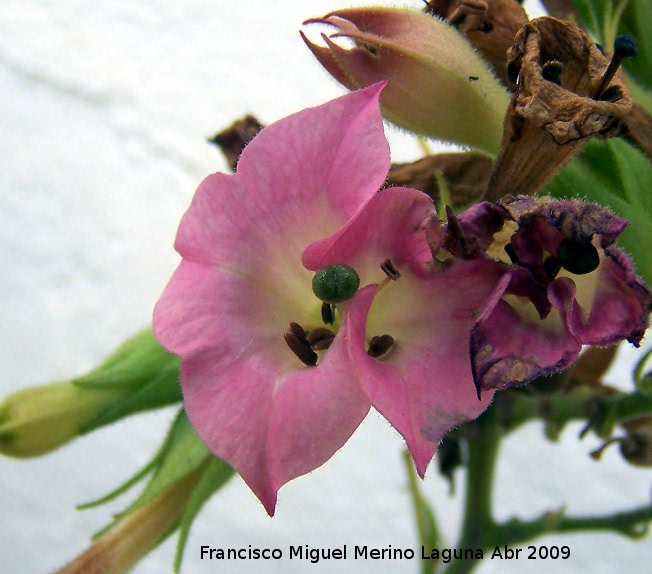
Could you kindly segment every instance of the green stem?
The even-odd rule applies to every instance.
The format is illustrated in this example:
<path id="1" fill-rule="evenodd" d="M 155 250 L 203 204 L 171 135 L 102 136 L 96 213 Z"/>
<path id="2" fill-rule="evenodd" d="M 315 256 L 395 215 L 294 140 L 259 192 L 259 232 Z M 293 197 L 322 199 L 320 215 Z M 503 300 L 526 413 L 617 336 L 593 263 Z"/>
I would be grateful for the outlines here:
<path id="1" fill-rule="evenodd" d="M 475 421 L 466 425 L 464 434 L 467 438 L 468 452 L 468 467 L 465 494 L 464 519 L 461 538 L 457 548 L 468 549 L 486 549 L 495 545 L 497 532 L 496 525 L 492 516 L 492 501 L 494 477 L 501 436 L 500 430 L 496 419 L 496 410 L 492 408 Z M 479 561 L 468 559 L 459 559 L 449 563 L 445 574 L 466 574 L 479 565 Z"/>
<path id="2" fill-rule="evenodd" d="M 420 545 L 429 550 L 437 547 L 440 540 L 439 530 L 438 529 L 434 512 L 421 492 L 419 486 L 418 478 L 409 452 L 405 450 L 403 457 L 408 477 L 409 487 L 414 510 Z M 439 566 L 439 562 L 432 560 L 421 560 L 421 574 L 434 574 Z"/>
<path id="3" fill-rule="evenodd" d="M 640 392 L 610 394 L 603 388 L 598 388 L 570 394 L 562 392 L 556 393 L 527 393 L 519 391 L 501 393 L 497 398 L 494 408 L 499 411 L 499 417 L 505 431 L 511 431 L 530 421 L 544 420 L 548 437 L 554 439 L 568 422 L 590 419 L 590 427 L 601 439 L 611 435 L 614 425 L 623 421 L 652 413 L 652 394 Z"/>
<path id="4" fill-rule="evenodd" d="M 518 519 L 513 519 L 497 526 L 501 545 L 518 546 L 542 535 L 552 533 L 585 532 L 605 531 L 614 532 L 633 538 L 642 538 L 647 532 L 648 524 L 652 519 L 652 506 L 647 506 L 635 510 L 600 516 L 578 517 L 566 517 L 563 510 L 556 512 L 545 512 L 540 518 L 529 521 L 522 521 Z"/>

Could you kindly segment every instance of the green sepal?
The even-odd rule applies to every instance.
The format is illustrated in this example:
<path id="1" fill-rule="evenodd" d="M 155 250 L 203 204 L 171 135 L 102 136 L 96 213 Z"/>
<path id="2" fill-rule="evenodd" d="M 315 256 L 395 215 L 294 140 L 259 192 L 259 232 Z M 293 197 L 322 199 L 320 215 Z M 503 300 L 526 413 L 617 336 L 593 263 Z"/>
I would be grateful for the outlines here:
<path id="1" fill-rule="evenodd" d="M 229 480 L 234 474 L 234 470 L 225 462 L 217 458 L 212 458 L 207 465 L 205 470 L 198 484 L 194 490 L 179 524 L 179 535 L 173 568 L 175 574 L 179 574 L 184 551 L 192 523 L 207 500 Z"/>
<path id="2" fill-rule="evenodd" d="M 97 416 L 81 428 L 81 433 L 84 434 L 134 413 L 163 407 L 181 401 L 182 397 L 179 382 L 180 361 L 178 357 L 164 350 L 155 338 L 151 329 L 145 329 L 124 343 L 98 367 L 89 373 L 71 381 L 73 385 L 84 388 L 115 391 L 117 400 L 108 404 Z"/>
<path id="3" fill-rule="evenodd" d="M 148 483 L 137 499 L 121 514 L 129 513 L 151 501 L 165 490 L 185 476 L 199 468 L 202 464 L 213 456 L 198 436 L 189 421 L 183 410 L 181 410 L 174 421 L 162 447 L 153 460 L 154 472 Z"/>
<path id="4" fill-rule="evenodd" d="M 652 195 L 649 190 L 652 179 L 652 165 L 642 153 L 622 140 L 611 139 L 606 141 L 593 140 L 586 147 L 583 153 L 569 165 L 547 186 L 546 191 L 553 196 L 561 198 L 575 198 L 579 196 L 610 208 L 618 215 L 630 221 L 630 225 L 624 231 L 618 241 L 618 246 L 624 249 L 633 259 L 638 272 L 648 283 L 652 285 L 652 252 L 649 248 L 649 239 L 652 235 Z"/>

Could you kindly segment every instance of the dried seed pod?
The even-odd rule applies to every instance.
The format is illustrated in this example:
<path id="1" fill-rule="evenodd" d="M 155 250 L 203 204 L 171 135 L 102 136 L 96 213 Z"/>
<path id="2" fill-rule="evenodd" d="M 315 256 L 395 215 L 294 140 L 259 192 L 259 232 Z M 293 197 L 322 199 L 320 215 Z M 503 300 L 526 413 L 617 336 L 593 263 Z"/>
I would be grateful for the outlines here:
<path id="1" fill-rule="evenodd" d="M 421 190 L 430 196 L 437 205 L 441 199 L 437 174 L 443 175 L 453 208 L 469 204 L 478 200 L 486 187 L 491 174 L 493 163 L 490 157 L 483 154 L 470 152 L 446 153 L 426 156 L 412 163 L 406 164 L 393 164 L 387 177 L 386 186 L 403 186 Z"/>
<path id="2" fill-rule="evenodd" d="M 231 169 L 235 170 L 239 158 L 244 148 L 263 127 L 261 123 L 252 115 L 248 115 L 243 118 L 234 122 L 230 127 L 218 133 L 207 141 L 218 146 L 224 155 Z"/>
<path id="3" fill-rule="evenodd" d="M 507 84 L 506 67 L 506 53 L 513 43 L 514 37 L 521 27 L 527 23 L 528 17 L 521 3 L 517 0 L 428 0 L 426 4 L 426 12 L 440 17 L 459 30 L 474 46 L 491 66 L 494 72 L 503 83 Z"/>

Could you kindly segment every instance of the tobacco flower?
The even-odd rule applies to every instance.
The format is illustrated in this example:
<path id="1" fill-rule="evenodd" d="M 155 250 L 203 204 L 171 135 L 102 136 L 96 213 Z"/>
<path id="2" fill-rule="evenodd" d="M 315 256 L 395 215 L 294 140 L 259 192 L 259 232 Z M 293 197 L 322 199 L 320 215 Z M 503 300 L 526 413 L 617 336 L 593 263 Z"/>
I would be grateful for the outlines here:
<path id="1" fill-rule="evenodd" d="M 391 188 L 378 193 L 389 168 L 389 155 L 378 104 L 381 87 L 377 85 L 302 112 L 264 128 L 242 152 L 235 175 L 216 174 L 208 177 L 200 186 L 179 228 L 175 246 L 183 259 L 154 310 L 154 332 L 164 346 L 182 357 L 181 380 L 186 411 L 196 431 L 212 452 L 232 465 L 262 502 L 269 515 L 274 513 L 278 489 L 285 483 L 322 465 L 347 441 L 373 404 L 404 437 L 420 474 L 424 473 L 444 432 L 463 421 L 477 417 L 489 404 L 492 392 L 476 401 L 467 343 L 475 315 L 500 279 L 502 268 L 489 260 L 470 261 L 452 258 L 446 265 L 433 259 L 431 246 L 443 243 L 430 198 L 415 189 Z M 347 266 L 358 274 L 361 287 L 347 301 L 320 301 L 313 291 L 312 273 L 334 265 Z M 468 284 L 463 298 L 459 297 L 459 285 Z"/>

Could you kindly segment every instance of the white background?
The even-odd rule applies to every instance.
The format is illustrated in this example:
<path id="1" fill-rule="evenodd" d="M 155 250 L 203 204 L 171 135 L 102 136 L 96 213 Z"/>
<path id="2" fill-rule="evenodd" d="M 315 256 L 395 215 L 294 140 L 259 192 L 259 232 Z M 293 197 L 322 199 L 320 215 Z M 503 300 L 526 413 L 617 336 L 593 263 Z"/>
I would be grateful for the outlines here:
<path id="1" fill-rule="evenodd" d="M 296 33 L 303 20 L 352 3 L 335 0 L 250 2 L 220 0 L 152 1 L 114 0 L 4 1 L 0 10 L 0 293 L 2 304 L 0 319 L 0 391 L 3 395 L 29 385 L 70 378 L 88 370 L 127 337 L 150 322 L 151 309 L 179 259 L 171 248 L 176 226 L 199 181 L 210 172 L 226 169 L 220 154 L 204 139 L 250 111 L 266 123 L 345 93 L 317 64 Z M 219 563 L 199 560 L 199 546 L 288 548 L 290 544 L 323 547 L 363 545 L 418 548 L 401 457 L 402 441 L 380 417 L 372 414 L 341 452 L 320 469 L 282 488 L 276 517 L 270 520 L 254 496 L 236 479 L 210 501 L 195 523 L 186 551 L 184 572 L 394 572 L 418 572 L 418 562 L 333 562 L 314 565 L 304 562 Z M 24 461 L 0 459 L 0 572 L 30 574 L 50 572 L 84 549 L 89 536 L 129 501 L 78 513 L 73 505 L 102 496 L 142 466 L 159 444 L 174 413 L 173 409 L 128 419 L 39 459 Z M 626 466 L 614 448 L 599 464 L 587 456 L 598 442 L 591 438 L 578 442 L 578 426 L 570 427 L 556 446 L 544 441 L 540 426 L 533 425 L 506 441 L 498 472 L 496 514 L 501 520 L 516 514 L 524 518 L 565 506 L 570 514 L 587 514 L 633 508 L 649 501 L 652 472 Z M 478 572 L 599 572 L 644 572 L 652 559 L 652 540 L 635 543 L 612 534 L 546 538 L 535 543 L 571 546 L 571 558 L 563 563 L 521 560 L 508 564 L 485 559 Z M 431 470 L 422 486 L 438 510 L 443 529 L 453 545 L 459 521 L 459 499 L 449 499 L 445 482 Z M 166 542 L 135 569 L 140 574 L 170 572 L 175 539 Z M 391 130 L 395 161 L 417 158 L 416 143 Z M 627 367 L 636 355 L 628 351 L 623 370 L 610 376 L 614 383 L 628 384 Z M 458 474 L 458 493 L 464 477 Z"/>

